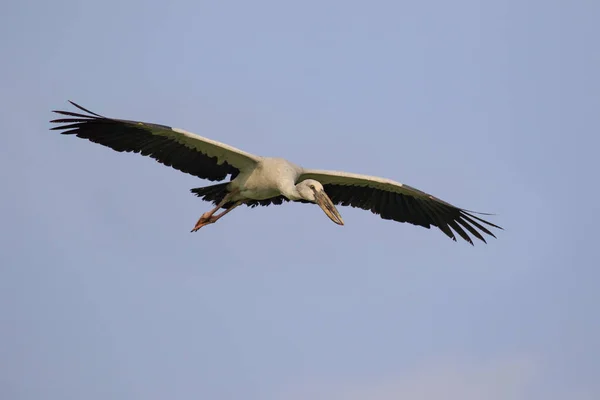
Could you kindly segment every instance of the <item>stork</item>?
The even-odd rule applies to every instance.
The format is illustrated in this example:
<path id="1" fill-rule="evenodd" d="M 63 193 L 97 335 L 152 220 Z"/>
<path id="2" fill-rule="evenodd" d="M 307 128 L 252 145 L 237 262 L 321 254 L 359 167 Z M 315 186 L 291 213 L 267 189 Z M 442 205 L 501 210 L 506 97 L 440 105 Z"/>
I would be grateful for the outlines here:
<path id="1" fill-rule="evenodd" d="M 502 228 L 473 214 L 482 214 L 456 207 L 429 194 L 402 183 L 379 177 L 351 173 L 303 168 L 282 158 L 265 157 L 254 155 L 225 144 L 174 127 L 138 121 L 110 118 L 92 112 L 73 102 L 68 101 L 84 113 L 53 110 L 58 114 L 68 117 L 49 121 L 60 125 L 51 128 L 67 135 L 73 135 L 108 147 L 119 152 L 132 152 L 151 157 L 161 163 L 197 177 L 213 181 L 224 181 L 229 174 L 230 181 L 208 186 L 190 189 L 192 193 L 204 200 L 212 202 L 216 207 L 201 215 L 191 232 L 214 223 L 240 205 L 255 206 L 281 205 L 286 202 L 316 203 L 335 224 L 344 225 L 343 220 L 335 205 L 348 206 L 368 210 L 384 219 L 407 223 L 427 228 L 436 227 L 456 242 L 455 232 L 466 241 L 474 244 L 469 234 L 486 243 L 482 233 L 496 237 L 487 227 Z"/>

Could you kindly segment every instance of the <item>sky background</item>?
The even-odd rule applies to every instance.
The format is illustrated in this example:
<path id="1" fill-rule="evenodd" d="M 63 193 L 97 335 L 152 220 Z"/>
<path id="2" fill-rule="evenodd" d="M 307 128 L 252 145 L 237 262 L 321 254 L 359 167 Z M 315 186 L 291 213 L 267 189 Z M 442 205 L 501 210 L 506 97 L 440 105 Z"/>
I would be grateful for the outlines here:
<path id="1" fill-rule="evenodd" d="M 1 174 L 0 229 L 0 398 L 8 400 L 203 399 L 421 399 L 561 399 L 588 400 L 600 398 L 600 299 L 598 154 L 600 122 L 600 1 L 303 1 L 7 1 L 0 8 L 0 168 Z M 210 184 L 137 155 L 119 153 L 90 142 L 49 131 L 52 109 L 71 109 L 68 98 L 104 115 L 172 125 L 266 156 L 283 156 L 303 166 L 384 176 L 416 187 L 461 207 L 498 214 L 489 218 L 506 229 L 487 245 L 452 242 L 440 232 L 383 220 L 365 211 L 342 207 L 345 227 L 334 225 L 318 207 L 296 204 L 256 209 L 241 208 L 195 234 L 188 232 L 209 205 L 190 194 L 188 189 Z"/>

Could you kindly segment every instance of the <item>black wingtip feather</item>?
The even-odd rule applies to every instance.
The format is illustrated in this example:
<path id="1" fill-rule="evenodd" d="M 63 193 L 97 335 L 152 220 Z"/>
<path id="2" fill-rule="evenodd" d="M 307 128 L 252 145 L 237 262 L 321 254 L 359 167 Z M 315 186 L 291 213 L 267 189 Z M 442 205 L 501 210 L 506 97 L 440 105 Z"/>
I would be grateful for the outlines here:
<path id="1" fill-rule="evenodd" d="M 473 218 L 476 219 L 481 222 L 498 229 L 503 230 L 504 230 L 503 228 L 499 226 L 488 221 L 482 219 L 471 214 L 467 214 L 469 215 Z"/>
<path id="2" fill-rule="evenodd" d="M 96 117 L 79 113 L 72 112 L 59 110 L 53 110 L 53 112 L 61 115 L 70 116 L 81 118 L 85 119 L 83 120 L 88 120 L 98 118 L 105 118 L 103 117 Z M 58 120 L 54 120 L 50 122 L 54 122 Z"/>
<path id="3" fill-rule="evenodd" d="M 470 214 L 464 213 L 463 212 L 462 217 L 463 219 L 472 224 L 479 229 L 485 233 L 495 238 L 497 237 L 489 230 L 471 218 Z"/>
<path id="4" fill-rule="evenodd" d="M 456 232 L 466 241 L 473 245 L 474 245 L 472 240 L 466 232 L 460 227 L 456 221 L 449 221 L 449 226 Z"/>
<path id="5" fill-rule="evenodd" d="M 487 244 L 487 242 L 485 239 L 479 232 L 461 218 L 456 218 L 456 222 L 461 225 L 477 238 Z"/>
<path id="6" fill-rule="evenodd" d="M 132 152 L 151 157 L 162 164 L 204 179 L 215 181 L 225 179 L 229 174 L 233 175 L 239 173 L 238 169 L 225 162 L 219 163 L 217 158 L 208 155 L 200 149 L 188 147 L 177 138 L 172 136 L 172 128 L 162 125 L 147 123 L 143 122 L 108 118 L 93 112 L 69 99 L 69 103 L 84 113 L 59 110 L 52 111 L 68 118 L 57 118 L 49 122 L 62 125 L 50 128 L 53 131 L 59 131 L 64 135 L 73 135 L 110 148 L 118 152 Z"/>
<path id="7" fill-rule="evenodd" d="M 67 101 L 79 109 L 83 111 L 101 118 L 105 118 L 103 116 L 96 113 L 92 112 L 89 110 L 85 108 L 70 100 Z"/>

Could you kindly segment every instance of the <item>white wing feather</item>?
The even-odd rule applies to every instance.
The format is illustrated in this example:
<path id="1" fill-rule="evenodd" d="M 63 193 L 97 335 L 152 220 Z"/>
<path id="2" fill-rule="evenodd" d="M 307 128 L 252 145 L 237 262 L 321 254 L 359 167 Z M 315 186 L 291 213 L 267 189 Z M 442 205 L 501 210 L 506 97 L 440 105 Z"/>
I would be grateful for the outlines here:
<path id="1" fill-rule="evenodd" d="M 219 165 L 225 162 L 239 169 L 250 168 L 260 161 L 261 157 L 252 154 L 218 141 L 206 138 L 179 128 L 172 128 L 168 129 L 152 129 L 152 133 L 156 135 L 168 137 L 184 145 L 189 148 L 194 149 L 210 157 L 217 157 Z"/>

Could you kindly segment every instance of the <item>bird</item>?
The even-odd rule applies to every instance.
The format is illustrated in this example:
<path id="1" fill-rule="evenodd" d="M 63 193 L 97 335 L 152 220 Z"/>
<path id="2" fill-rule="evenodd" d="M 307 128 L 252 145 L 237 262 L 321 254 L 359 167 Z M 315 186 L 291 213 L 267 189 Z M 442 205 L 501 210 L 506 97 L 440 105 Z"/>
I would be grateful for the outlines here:
<path id="1" fill-rule="evenodd" d="M 504 229 L 476 215 L 492 215 L 459 208 L 427 193 L 405 184 L 385 178 L 346 172 L 312 169 L 306 169 L 283 158 L 257 156 L 220 142 L 181 129 L 159 124 L 140 121 L 111 118 L 97 114 L 69 100 L 80 112 L 57 110 L 51 111 L 63 117 L 49 121 L 58 125 L 51 128 L 65 135 L 73 135 L 110 148 L 118 152 L 131 152 L 150 157 L 162 164 L 202 179 L 221 183 L 190 189 L 192 193 L 201 199 L 212 203 L 215 207 L 202 214 L 190 232 L 195 232 L 208 225 L 213 224 L 242 204 L 250 207 L 276 205 L 292 202 L 317 204 L 331 221 L 339 225 L 345 224 L 336 206 L 348 206 L 370 211 L 383 219 L 406 223 L 425 228 L 436 227 L 452 240 L 457 241 L 456 234 L 473 246 L 471 235 L 487 244 L 483 234 L 496 238 L 491 228 Z"/>

